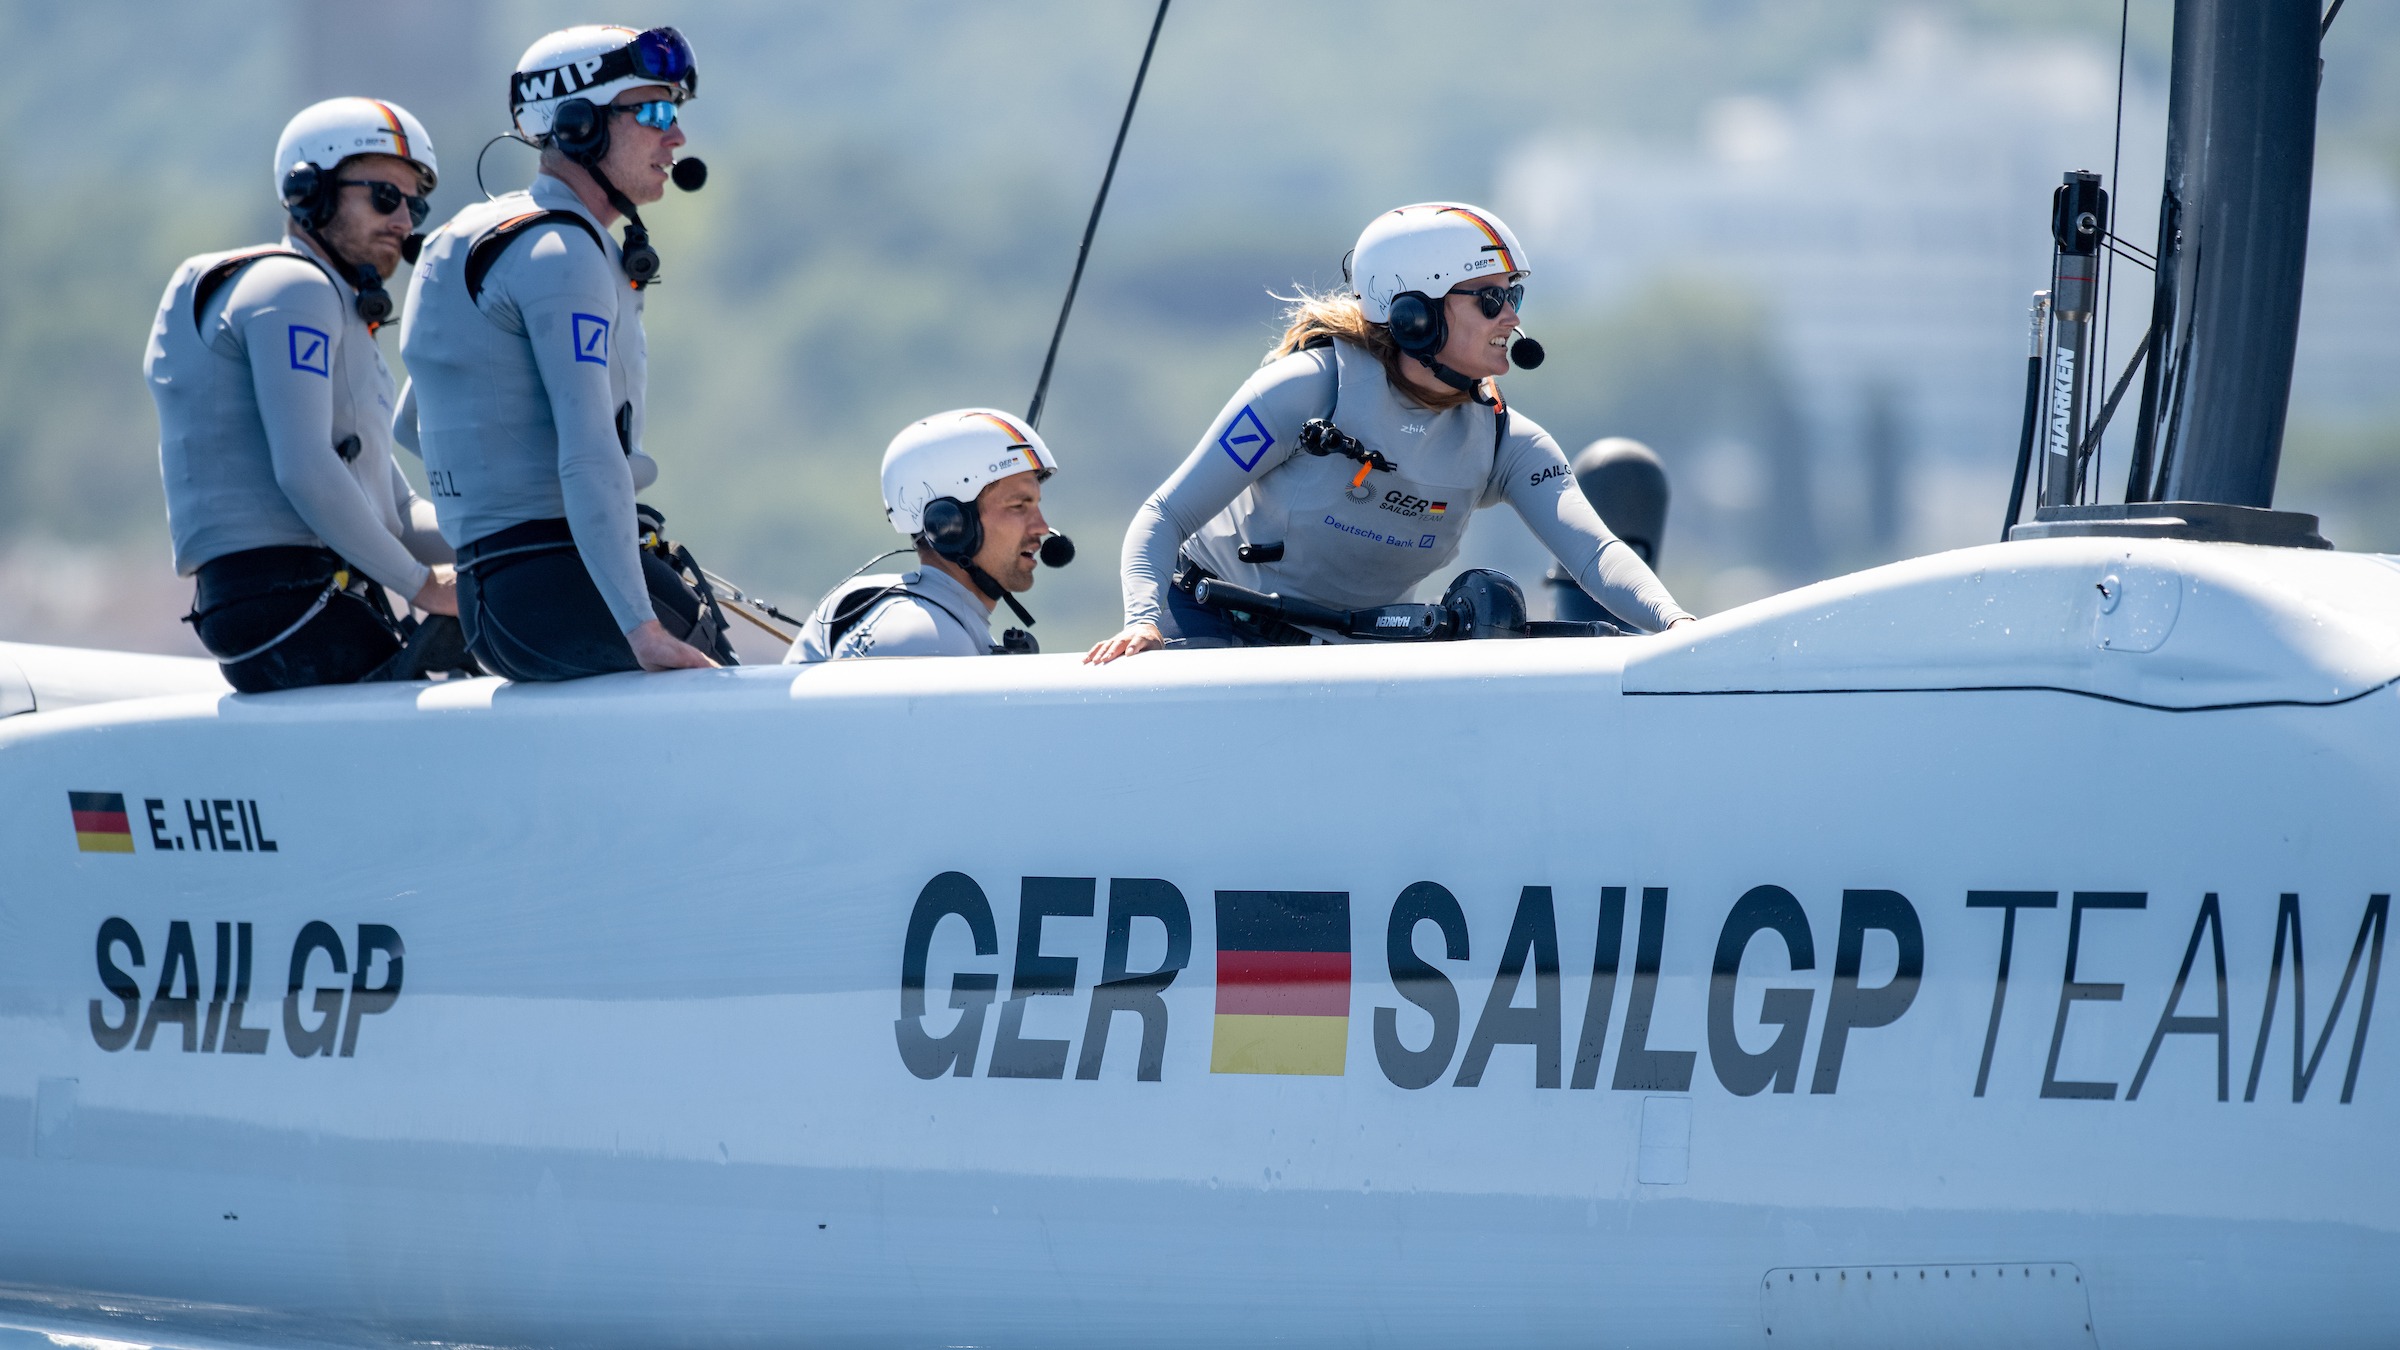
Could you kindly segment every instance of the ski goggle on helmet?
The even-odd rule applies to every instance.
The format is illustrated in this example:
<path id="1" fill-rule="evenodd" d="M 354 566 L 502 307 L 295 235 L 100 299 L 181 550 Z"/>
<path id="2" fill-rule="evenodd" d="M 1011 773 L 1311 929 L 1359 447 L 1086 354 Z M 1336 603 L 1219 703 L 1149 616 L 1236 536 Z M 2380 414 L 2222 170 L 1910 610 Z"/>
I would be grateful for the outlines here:
<path id="1" fill-rule="evenodd" d="M 555 106 L 567 98 L 582 98 L 604 106 L 623 89 L 665 84 L 676 102 L 697 96 L 697 63 L 689 42 L 672 26 L 638 32 L 622 26 L 588 25 L 547 34 L 527 49 L 510 76 L 510 108 L 521 133 L 538 137 L 549 132 Z"/>

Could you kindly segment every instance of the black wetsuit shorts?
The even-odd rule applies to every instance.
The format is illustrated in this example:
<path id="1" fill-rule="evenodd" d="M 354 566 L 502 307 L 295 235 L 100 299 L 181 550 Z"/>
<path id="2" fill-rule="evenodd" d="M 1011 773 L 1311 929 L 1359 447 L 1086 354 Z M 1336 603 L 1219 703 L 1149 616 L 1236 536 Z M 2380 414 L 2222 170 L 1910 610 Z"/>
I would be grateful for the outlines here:
<path id="1" fill-rule="evenodd" d="M 382 667 L 401 647 L 401 637 L 377 603 L 381 598 L 363 576 L 354 573 L 347 588 L 334 589 L 335 574 L 347 568 L 341 556 L 326 548 L 273 545 L 215 557 L 199 567 L 192 622 L 204 646 L 219 659 L 226 679 L 238 692 L 259 693 L 299 687 L 357 682 Z"/>
<path id="2" fill-rule="evenodd" d="M 562 518 L 527 522 L 500 530 L 458 549 L 460 617 L 471 651 L 486 670 L 519 681 L 560 681 L 641 668 L 574 545 L 568 522 Z M 688 639 L 702 621 L 702 600 L 670 565 L 645 549 L 640 556 L 655 615 L 670 635 Z M 729 663 L 732 654 L 719 642 L 702 645 L 715 658 Z"/>

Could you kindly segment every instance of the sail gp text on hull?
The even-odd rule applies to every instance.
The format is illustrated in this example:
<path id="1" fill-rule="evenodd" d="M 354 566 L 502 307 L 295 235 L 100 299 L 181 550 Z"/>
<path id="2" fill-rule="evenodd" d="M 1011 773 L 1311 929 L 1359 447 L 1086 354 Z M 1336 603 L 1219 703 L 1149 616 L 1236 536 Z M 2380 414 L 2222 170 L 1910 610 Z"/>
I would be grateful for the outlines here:
<path id="1" fill-rule="evenodd" d="M 2287 1027 L 2291 1102 L 2307 1102 L 2333 1050 L 2341 1105 L 2353 1101 L 2375 1011 L 2390 897 L 2369 895 L 2353 929 L 2341 906 L 2277 896 L 2270 945 L 2234 958 L 2266 973 L 2264 1003 L 2236 1008 L 2229 982 L 2226 906 L 2214 892 L 2177 903 L 2132 890 L 1970 890 L 1950 902 L 1986 920 L 1969 950 L 1931 951 L 1917 900 L 1889 888 L 1842 889 L 1829 934 L 1788 888 L 1762 883 L 1739 895 L 1716 929 L 1702 1025 L 1680 1025 L 1657 1016 L 1661 979 L 1702 973 L 1661 968 L 1671 927 L 1686 920 L 1667 887 L 1602 886 L 1588 976 L 1562 964 L 1560 907 L 1550 886 L 1524 885 L 1504 930 L 1471 931 L 1465 907 L 1444 884 L 1422 880 L 1358 920 L 1393 998 L 1370 993 L 1374 1068 L 1392 1085 L 1598 1089 L 1613 1040 L 1612 1090 L 1688 1092 L 1704 1041 L 1711 1071 L 1730 1094 L 1839 1092 L 1846 1055 L 1913 1012 L 1929 961 L 1955 983 L 1972 977 L 1989 1008 L 1974 1061 L 1911 1066 L 1923 1081 L 1956 1084 L 1960 1093 L 2099 1101 L 2139 1099 L 2162 1060 L 2191 1045 L 2213 1069 L 2215 1101 L 2273 1099 Z M 901 1063 L 918 1078 L 1099 1079 L 1112 1032 L 1133 1056 L 1137 1081 L 1201 1071 L 1169 1056 L 1170 992 L 1193 964 L 1194 919 L 1182 890 L 1167 880 L 1109 878 L 1104 906 L 1098 877 L 1021 877 L 1010 960 L 1003 960 L 999 913 L 978 881 L 955 870 L 933 877 L 915 900 L 902 944 L 896 1044 Z M 1218 891 L 1214 895 L 1216 963 L 1210 1073 L 1346 1074 L 1354 899 L 1348 892 Z M 2125 1001 L 2126 976 L 2157 992 L 2155 1021 L 2112 1079 L 2069 1077 L 2060 1069 L 2110 1047 L 2077 1046 L 2077 1006 Z M 2046 1040 L 2042 1073 L 2019 1084 L 1994 1079 L 1994 1053 L 2016 1036 Z M 2322 1013 L 2311 1019 L 2303 918 L 2351 939 L 2318 961 Z M 2036 971 L 2021 956 L 2034 925 L 2064 926 L 2064 966 Z M 1831 937 L 1831 980 L 1811 1038 L 1819 989 L 1794 983 L 1820 970 L 1820 937 Z M 2146 951 L 2136 969 L 2094 969 L 2091 954 L 2105 926 L 2113 961 Z M 1751 1000 L 1736 1000 L 1746 956 L 1756 984 L 1762 970 L 1789 969 Z M 1044 1014 L 1034 1000 L 1079 998 L 1079 1017 Z M 1506 1073 L 1493 1066 L 1503 1046 L 1531 1050 L 1530 1075 L 1520 1054 Z M 1077 1037 L 1028 1033 L 1029 1013 L 1052 1033 L 1081 1025 Z M 1459 986 L 1490 980 L 1478 1011 Z M 2034 1009 L 2008 1018 L 2011 988 Z M 1086 967 L 1092 938 L 1102 947 L 1096 979 Z"/>

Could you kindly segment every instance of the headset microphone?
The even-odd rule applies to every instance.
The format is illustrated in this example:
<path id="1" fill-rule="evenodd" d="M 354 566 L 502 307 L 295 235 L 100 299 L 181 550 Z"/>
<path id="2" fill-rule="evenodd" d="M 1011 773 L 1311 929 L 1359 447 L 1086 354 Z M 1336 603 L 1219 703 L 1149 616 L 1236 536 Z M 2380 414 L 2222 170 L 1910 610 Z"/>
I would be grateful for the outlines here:
<path id="1" fill-rule="evenodd" d="M 705 185 L 709 173 L 705 162 L 696 157 L 686 157 L 677 160 L 672 167 L 671 177 L 676 187 L 685 192 L 696 192 Z"/>
<path id="2" fill-rule="evenodd" d="M 411 233 L 403 241 L 400 247 L 400 253 L 403 261 L 412 266 L 418 261 L 425 238 L 422 233 Z"/>
<path id="3" fill-rule="evenodd" d="M 1072 540 L 1063 533 L 1053 532 L 1042 540 L 1039 551 L 1040 560 L 1044 565 L 1054 568 L 1061 568 L 1071 563 L 1075 556 L 1076 551 Z"/>
<path id="4" fill-rule="evenodd" d="M 1520 331 L 1510 349 L 1510 358 L 1520 368 L 1530 370 L 1538 368 L 1546 358 L 1546 351 L 1539 342 Z"/>

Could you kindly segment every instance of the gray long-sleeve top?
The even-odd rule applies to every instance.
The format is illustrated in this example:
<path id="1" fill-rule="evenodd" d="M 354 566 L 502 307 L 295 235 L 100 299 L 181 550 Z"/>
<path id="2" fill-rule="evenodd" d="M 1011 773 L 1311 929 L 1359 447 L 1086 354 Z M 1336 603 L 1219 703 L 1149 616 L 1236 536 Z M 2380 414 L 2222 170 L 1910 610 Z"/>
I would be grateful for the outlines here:
<path id="1" fill-rule="evenodd" d="M 993 654 L 986 602 L 949 574 L 929 565 L 903 574 L 883 574 L 849 579 L 822 598 L 784 659 L 787 664 L 876 656 L 979 656 Z M 838 642 L 830 641 L 836 613 L 859 611 Z"/>
<path id="2" fill-rule="evenodd" d="M 188 576 L 218 557 L 266 546 L 327 547 L 406 601 L 424 588 L 431 563 L 451 560 L 429 503 L 417 498 L 390 454 L 393 382 L 370 329 L 354 310 L 355 291 L 306 255 L 270 254 L 245 264 L 194 313 L 194 288 L 216 263 L 256 248 L 201 255 L 184 261 L 170 281 L 151 329 L 144 370 L 160 419 L 161 468 L 177 572 Z M 347 462 L 337 447 L 356 437 Z M 284 249 L 307 247 L 287 238 Z"/>
<path id="3" fill-rule="evenodd" d="M 622 631 L 655 617 L 637 554 L 634 493 L 656 478 L 656 464 L 641 450 L 646 366 L 642 292 L 630 287 L 619 266 L 619 247 L 564 182 L 538 174 L 529 190 L 467 207 L 426 241 L 410 285 L 401 349 L 412 376 L 395 435 L 423 455 L 444 538 L 459 546 L 528 520 L 566 518 L 580 555 Z M 570 224 L 544 223 L 515 238 L 485 276 L 479 297 L 469 297 L 464 274 L 470 247 L 491 226 L 540 209 L 583 215 L 605 244 Z"/>
<path id="4" fill-rule="evenodd" d="M 1432 412 L 1396 391 L 1372 353 L 1338 342 L 1285 357 L 1262 368 L 1234 394 L 1187 459 L 1138 510 L 1124 542 L 1121 564 L 1126 623 L 1158 621 L 1179 548 L 1211 572 L 1233 583 L 1350 609 L 1392 603 L 1454 558 L 1473 511 L 1505 500 L 1583 588 L 1615 614 L 1653 631 L 1687 616 L 1635 551 L 1613 535 L 1577 487 L 1561 449 L 1546 431 L 1513 409 L 1495 451 L 1495 409 L 1477 403 Z M 1296 452 L 1302 424 L 1324 416 L 1397 466 L 1360 477 L 1353 459 Z M 1280 560 L 1252 563 L 1238 558 L 1241 545 L 1283 546 Z"/>

